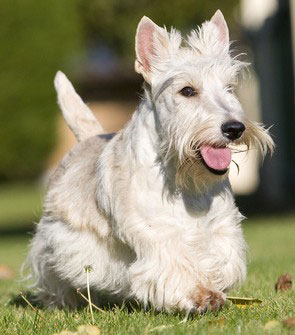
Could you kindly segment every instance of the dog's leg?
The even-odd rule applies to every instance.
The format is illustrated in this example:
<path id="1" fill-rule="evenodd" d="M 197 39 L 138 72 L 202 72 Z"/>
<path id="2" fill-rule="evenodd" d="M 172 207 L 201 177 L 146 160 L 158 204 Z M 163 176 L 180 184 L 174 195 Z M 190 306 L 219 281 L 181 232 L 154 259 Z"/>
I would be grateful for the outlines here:
<path id="1" fill-rule="evenodd" d="M 154 308 L 158 310 L 165 310 L 169 311 L 182 310 L 190 312 L 195 310 L 196 306 L 193 300 L 193 293 L 195 284 L 193 274 L 190 274 L 184 265 L 178 264 L 177 261 L 173 262 L 168 257 L 165 261 L 166 256 L 164 254 L 152 257 L 144 257 L 136 261 L 130 268 L 130 275 L 131 291 L 132 295 L 146 306 L 151 303 Z"/>
<path id="2" fill-rule="evenodd" d="M 189 313 L 195 313 L 204 314 L 207 310 L 215 312 L 220 309 L 224 305 L 226 298 L 225 289 L 234 285 L 235 282 L 243 280 L 245 269 L 245 263 L 243 259 L 235 255 L 228 262 L 223 264 L 218 258 L 215 262 L 214 255 L 210 255 L 209 251 L 204 251 L 203 256 L 195 254 L 193 250 L 186 245 L 178 243 L 175 237 L 174 241 L 161 243 L 157 242 L 147 245 L 147 241 L 142 249 L 137 251 L 137 259 L 132 265 L 129 270 L 129 275 L 132 294 L 146 306 L 150 303 L 158 310 L 175 311 L 181 311 Z M 230 247 L 232 254 L 236 253 L 235 247 Z M 220 255 L 215 257 L 224 258 L 220 250 Z"/>
<path id="3" fill-rule="evenodd" d="M 144 258 L 136 262 L 131 266 L 130 270 L 131 290 L 135 297 L 146 305 L 151 302 L 153 307 L 160 310 L 163 309 L 169 311 L 184 311 L 190 313 L 198 313 L 202 314 L 208 310 L 215 311 L 219 310 L 225 304 L 225 294 L 218 290 L 206 288 L 204 284 L 198 284 L 199 278 L 199 274 L 187 263 L 176 259 L 164 259 L 164 254 L 155 259 Z"/>
<path id="4" fill-rule="evenodd" d="M 241 230 L 238 226 L 229 226 L 227 223 L 229 219 L 224 220 L 224 226 L 220 220 L 215 224 L 211 223 L 214 227 L 207 228 L 204 234 L 201 230 L 197 233 L 186 232 L 180 228 L 164 226 L 160 229 L 156 229 L 157 223 L 151 221 L 146 225 L 138 227 L 129 222 L 133 229 L 125 229 L 129 234 L 124 236 L 124 240 L 136 251 L 136 260 L 129 269 L 129 275 L 132 294 L 146 305 L 150 303 L 157 309 L 163 309 L 168 311 L 179 310 L 192 313 L 203 313 L 207 310 L 216 311 L 224 305 L 225 299 L 224 290 L 243 280 L 246 274 L 245 263 L 245 245 Z"/>
<path id="5" fill-rule="evenodd" d="M 208 282 L 207 275 L 200 268 L 200 272 L 194 262 L 192 253 L 189 247 L 177 242 L 177 235 L 174 240 L 150 243 L 149 247 L 146 242 L 144 247 L 137 251 L 137 261 L 133 263 L 129 270 L 131 287 L 131 291 L 134 296 L 146 306 L 150 302 L 157 310 L 178 311 L 182 311 L 192 313 L 204 313 L 207 309 L 215 311 L 222 307 L 225 301 L 225 295 L 220 291 L 212 289 Z"/>

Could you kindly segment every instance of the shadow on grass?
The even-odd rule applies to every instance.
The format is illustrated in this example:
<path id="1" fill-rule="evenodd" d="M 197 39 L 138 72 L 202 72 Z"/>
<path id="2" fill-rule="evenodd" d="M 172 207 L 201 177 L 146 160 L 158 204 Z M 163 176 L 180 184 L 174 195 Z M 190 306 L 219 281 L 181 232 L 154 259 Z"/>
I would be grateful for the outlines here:
<path id="1" fill-rule="evenodd" d="M 167 315 L 166 311 L 162 311 L 154 309 L 150 303 L 145 307 L 136 300 L 130 300 L 128 301 L 124 301 L 120 303 L 109 303 L 99 304 L 99 307 L 92 303 L 94 312 L 96 308 L 101 312 L 109 312 L 124 311 L 125 314 L 142 313 L 156 316 L 162 314 Z M 17 295 L 13 295 L 10 300 L 8 304 L 11 306 L 23 308 L 28 308 L 37 312 L 40 310 L 45 311 L 49 309 L 38 299 L 36 295 L 29 291 L 27 291 Z M 210 314 L 217 317 L 220 312 L 229 309 L 228 305 L 225 305 L 221 310 L 213 311 L 209 309 L 203 314 L 199 314 L 194 312 L 187 316 L 189 320 L 201 317 L 206 314 Z M 78 312 L 85 311 L 89 306 L 88 302 L 83 301 L 83 303 L 78 306 L 74 308 L 68 307 L 57 307 L 56 310 L 61 310 L 71 312 Z M 169 312 L 168 314 L 172 314 L 174 317 L 178 317 L 181 322 L 185 321 L 184 320 L 184 313 L 180 311 Z"/>
<path id="2" fill-rule="evenodd" d="M 38 300 L 37 295 L 36 295 L 29 291 L 28 291 L 17 294 L 13 294 L 10 299 L 8 305 L 17 307 L 28 308 L 34 307 L 35 308 L 42 309 L 45 307 L 44 306 L 40 300 Z"/>
<path id="3" fill-rule="evenodd" d="M 35 294 L 30 291 L 25 291 L 18 294 L 12 294 L 8 303 L 8 305 L 16 307 L 45 310 L 48 309 L 38 298 L 36 294 Z M 130 313 L 142 311 L 144 310 L 143 306 L 135 300 L 129 300 L 131 301 L 126 301 L 119 303 L 111 303 L 107 302 L 101 303 L 97 306 L 93 303 L 94 307 L 97 307 L 105 311 L 113 311 L 119 308 L 120 310 L 124 309 L 126 312 Z M 68 307 L 64 308 L 57 308 L 60 309 L 65 309 L 73 311 L 80 311 L 88 307 L 88 302 L 81 300 L 79 305 L 77 307 L 73 308 Z M 146 310 L 152 310 L 151 305 Z M 153 312 L 157 314 L 159 312 L 155 311 Z"/>
<path id="4" fill-rule="evenodd" d="M 31 234 L 35 231 L 35 227 L 36 225 L 32 222 L 20 222 L 14 221 L 12 222 L 5 222 L 5 224 L 1 224 L 0 222 L 0 236 L 3 237 L 7 236 L 20 235 Z"/>

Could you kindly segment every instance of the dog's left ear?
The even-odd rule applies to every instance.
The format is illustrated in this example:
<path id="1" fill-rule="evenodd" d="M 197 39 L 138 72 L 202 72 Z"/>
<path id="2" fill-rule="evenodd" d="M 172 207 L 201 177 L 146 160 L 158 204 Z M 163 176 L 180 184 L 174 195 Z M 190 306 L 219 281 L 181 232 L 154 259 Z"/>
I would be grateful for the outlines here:
<path id="1" fill-rule="evenodd" d="M 229 33 L 227 25 L 223 15 L 221 11 L 217 10 L 213 16 L 210 21 L 204 22 L 199 30 L 192 30 L 191 34 L 189 35 L 187 40 L 189 45 L 196 51 L 198 55 L 214 55 L 218 56 L 221 54 L 229 54 Z"/>
<path id="2" fill-rule="evenodd" d="M 229 48 L 229 32 L 227 24 L 221 11 L 219 10 L 217 10 L 213 16 L 210 21 L 212 23 L 218 28 L 219 40 L 219 41 L 224 47 Z"/>

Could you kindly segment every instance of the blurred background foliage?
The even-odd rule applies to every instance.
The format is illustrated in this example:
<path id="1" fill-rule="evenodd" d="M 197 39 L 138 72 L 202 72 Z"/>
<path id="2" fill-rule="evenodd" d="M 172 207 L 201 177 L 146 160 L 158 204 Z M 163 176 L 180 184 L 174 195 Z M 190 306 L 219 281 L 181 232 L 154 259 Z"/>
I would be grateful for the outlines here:
<path id="1" fill-rule="evenodd" d="M 56 70 L 70 62 L 73 55 L 81 49 L 83 41 L 81 27 L 77 7 L 78 3 L 74 0 L 54 0 L 50 1 L 20 0 L 0 0 L 0 39 L 1 43 L 0 62 L 0 137 L 2 142 L 0 152 L 0 180 L 27 179 L 37 177 L 44 169 L 48 155 L 52 149 L 55 139 L 56 98 L 52 83 Z"/>
<path id="2" fill-rule="evenodd" d="M 143 15 L 149 16 L 160 25 L 173 26 L 186 31 L 213 15 L 216 8 L 220 8 L 229 21 L 237 4 L 234 0 L 195 1 L 191 0 L 182 1 L 174 0 L 167 1 L 127 0 L 97 0 L 93 1 L 75 0 L 53 0 L 49 1 L 21 0 L 0 0 L 0 39 L 1 43 L 0 64 L 0 137 L 2 143 L 0 149 L 0 182 L 18 179 L 30 179 L 38 177 L 46 167 L 48 156 L 53 149 L 56 137 L 56 120 L 57 110 L 53 79 L 57 70 L 62 69 L 70 75 L 77 72 L 80 62 L 89 50 L 102 46 L 111 51 L 106 55 L 112 55 L 131 70 L 134 59 L 134 36 L 137 24 Z"/>
<path id="3" fill-rule="evenodd" d="M 187 0 L 183 1 L 172 0 L 168 1 L 146 0 L 127 0 L 123 1 L 113 0 L 98 0 L 94 1 L 80 1 L 80 12 L 88 41 L 95 44 L 105 44 L 119 55 L 128 61 L 134 58 L 134 42 L 135 30 L 139 21 L 143 15 L 148 16 L 160 26 L 166 26 L 169 30 L 172 25 L 183 32 L 188 31 L 204 21 L 209 19 L 213 15 L 217 8 L 221 9 L 225 17 L 229 18 L 228 23 L 231 24 L 233 18 L 232 14 L 238 3 L 234 0 L 223 0 L 222 2 L 218 0 L 204 1 Z"/>

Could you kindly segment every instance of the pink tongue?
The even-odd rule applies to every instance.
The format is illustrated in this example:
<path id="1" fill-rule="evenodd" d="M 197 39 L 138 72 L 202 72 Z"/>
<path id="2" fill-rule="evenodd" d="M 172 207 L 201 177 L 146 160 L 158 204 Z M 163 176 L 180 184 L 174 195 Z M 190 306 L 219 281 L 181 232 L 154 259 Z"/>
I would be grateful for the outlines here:
<path id="1" fill-rule="evenodd" d="M 231 150 L 228 148 L 216 148 L 206 145 L 205 145 L 201 147 L 200 151 L 203 158 L 206 164 L 211 168 L 217 170 L 223 170 L 227 169 L 230 164 L 231 160 Z"/>

